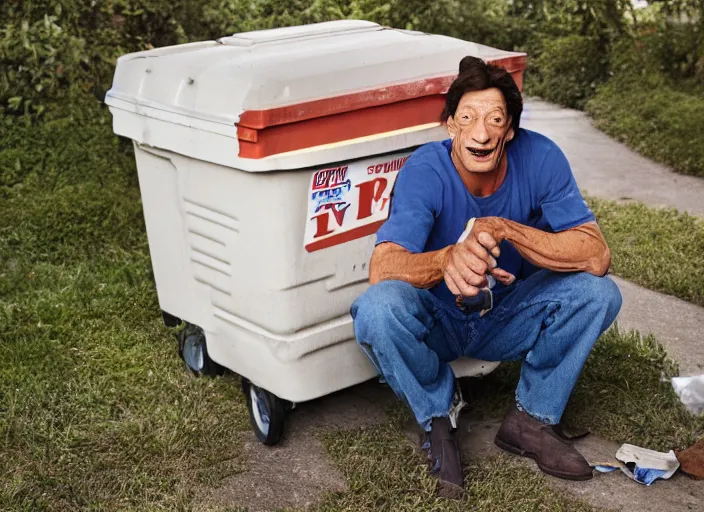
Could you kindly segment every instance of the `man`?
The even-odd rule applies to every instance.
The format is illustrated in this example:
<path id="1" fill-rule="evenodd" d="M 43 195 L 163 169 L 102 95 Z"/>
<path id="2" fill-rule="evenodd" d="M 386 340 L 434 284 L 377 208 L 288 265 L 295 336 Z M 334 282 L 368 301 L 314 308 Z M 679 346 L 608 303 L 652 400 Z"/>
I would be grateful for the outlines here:
<path id="1" fill-rule="evenodd" d="M 448 362 L 463 356 L 492 361 L 523 360 L 515 407 L 509 411 L 494 441 L 505 451 L 533 458 L 544 472 L 565 479 L 584 480 L 592 477 L 592 468 L 576 450 L 557 435 L 557 425 L 585 361 L 596 339 L 614 320 L 621 306 L 621 293 L 607 274 L 611 255 L 593 215 L 580 194 L 566 158 L 554 143 L 542 135 L 519 128 L 522 97 L 509 72 L 468 56 L 460 64 L 460 73 L 448 91 L 444 116 L 450 140 L 426 144 L 414 152 L 401 171 L 396 182 L 389 220 L 380 228 L 370 266 L 370 287 L 352 306 L 356 338 L 397 395 L 407 403 L 426 434 L 432 473 L 438 477 L 441 495 L 456 496 L 462 493 L 462 467 L 454 433 L 453 396 L 456 402 L 454 376 Z M 466 240 L 457 243 L 470 219 L 475 219 Z M 484 298 L 490 285 L 493 301 Z"/>

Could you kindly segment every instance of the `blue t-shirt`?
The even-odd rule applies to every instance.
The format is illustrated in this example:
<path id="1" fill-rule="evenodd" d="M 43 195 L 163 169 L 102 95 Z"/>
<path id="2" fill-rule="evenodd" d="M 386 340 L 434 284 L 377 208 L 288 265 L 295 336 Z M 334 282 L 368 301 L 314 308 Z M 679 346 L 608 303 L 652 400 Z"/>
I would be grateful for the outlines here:
<path id="1" fill-rule="evenodd" d="M 451 140 L 429 143 L 418 148 L 401 169 L 393 191 L 390 216 L 377 232 L 377 243 L 393 242 L 413 253 L 435 251 L 456 243 L 470 217 L 498 216 L 549 232 L 559 232 L 596 219 L 585 202 L 577 186 L 567 159 L 557 145 L 545 136 L 520 128 L 519 135 L 507 147 L 508 166 L 505 179 L 497 191 L 486 197 L 475 197 L 467 190 L 450 157 Z M 498 266 L 515 275 L 517 280 L 524 279 L 537 269 L 523 258 L 506 240 L 501 245 Z M 443 281 L 430 291 L 446 303 L 454 305 L 455 299 Z M 508 290 L 498 282 L 494 288 L 495 300 L 499 301 Z"/>

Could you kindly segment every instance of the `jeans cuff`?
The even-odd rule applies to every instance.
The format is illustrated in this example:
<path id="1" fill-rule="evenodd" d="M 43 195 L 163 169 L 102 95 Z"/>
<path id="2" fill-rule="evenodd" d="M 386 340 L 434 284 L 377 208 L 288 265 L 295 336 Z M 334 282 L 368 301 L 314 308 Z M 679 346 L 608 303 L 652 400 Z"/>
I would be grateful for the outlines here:
<path id="1" fill-rule="evenodd" d="M 556 425 L 560 421 L 555 421 L 554 417 L 546 416 L 539 415 L 532 412 L 522 405 L 519 397 L 517 392 L 516 394 L 515 403 L 518 410 L 527 414 L 531 417 L 542 423 L 550 425 Z"/>

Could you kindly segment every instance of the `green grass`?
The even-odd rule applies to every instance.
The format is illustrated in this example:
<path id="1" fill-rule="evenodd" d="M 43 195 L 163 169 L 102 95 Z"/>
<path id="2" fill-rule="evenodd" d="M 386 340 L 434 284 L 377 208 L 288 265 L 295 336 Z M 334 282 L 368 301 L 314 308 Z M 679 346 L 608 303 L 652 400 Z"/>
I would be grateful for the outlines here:
<path id="1" fill-rule="evenodd" d="M 704 306 L 704 220 L 686 213 L 679 213 L 673 209 L 654 209 L 639 203 L 621 205 L 610 201 L 588 198 L 588 202 L 595 214 L 611 250 L 612 260 L 612 272 L 644 287 L 662 292 Z"/>
<path id="2" fill-rule="evenodd" d="M 185 371 L 178 358 L 174 333 L 163 327 L 154 288 L 133 159 L 128 146 L 116 142 L 102 109 L 94 109 L 95 119 L 66 118 L 36 126 L 13 126 L 14 132 L 1 140 L 0 162 L 13 164 L 0 167 L 0 348 L 0 510 L 114 510 L 120 508 L 188 510 L 195 486 L 215 485 L 219 479 L 242 470 L 241 433 L 249 430 L 246 408 L 235 378 L 197 379 Z M 67 137 L 51 134 L 54 129 L 63 129 Z M 37 132 L 46 135 L 43 144 L 35 139 Z M 62 162 L 71 167 L 61 174 Z"/>
<path id="3" fill-rule="evenodd" d="M 15 288 L 0 304 L 0 323 L 4 326 L 0 364 L 0 474 L 13 476 L 0 480 L 0 510 L 71 510 L 94 507 L 102 509 L 148 505 L 155 508 L 180 509 L 187 506 L 191 493 L 190 480 L 206 483 L 212 470 L 222 473 L 240 471 L 243 463 L 239 458 L 239 433 L 248 430 L 246 411 L 235 378 L 211 380 L 192 378 L 179 363 L 173 335 L 162 326 L 145 255 L 139 253 L 118 261 L 66 265 L 42 263 L 25 269 L 18 265 L 9 277 Z"/>
<path id="4" fill-rule="evenodd" d="M 704 138 L 704 97 L 700 94 L 679 91 L 663 83 L 648 84 L 645 79 L 640 79 L 647 83 L 624 82 L 622 78 L 612 78 L 608 83 L 598 89 L 595 96 L 587 103 L 586 110 L 593 118 L 596 126 L 609 135 L 625 143 L 643 155 L 670 166 L 677 172 L 704 177 L 704 146 L 701 142 Z"/>

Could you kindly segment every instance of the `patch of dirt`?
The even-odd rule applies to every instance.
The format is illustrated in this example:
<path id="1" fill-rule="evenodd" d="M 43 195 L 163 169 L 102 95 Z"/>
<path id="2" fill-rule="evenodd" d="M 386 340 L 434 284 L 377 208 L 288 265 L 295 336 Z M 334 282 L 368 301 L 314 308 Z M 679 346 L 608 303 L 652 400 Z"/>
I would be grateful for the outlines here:
<path id="1" fill-rule="evenodd" d="M 198 492 L 195 502 L 204 507 L 243 507 L 252 512 L 266 511 L 288 507 L 296 508 L 310 505 L 319 501 L 325 492 L 343 492 L 347 490 L 346 479 L 331 463 L 317 434 L 329 428 L 340 428 L 351 429 L 383 423 L 386 419 L 384 411 L 388 403 L 396 398 L 390 390 L 373 381 L 309 402 L 297 405 L 287 418 L 285 437 L 279 445 L 272 447 L 263 446 L 255 438 L 253 433 L 248 433 L 243 448 L 246 471 L 223 480 L 217 488 L 204 489 Z"/>

